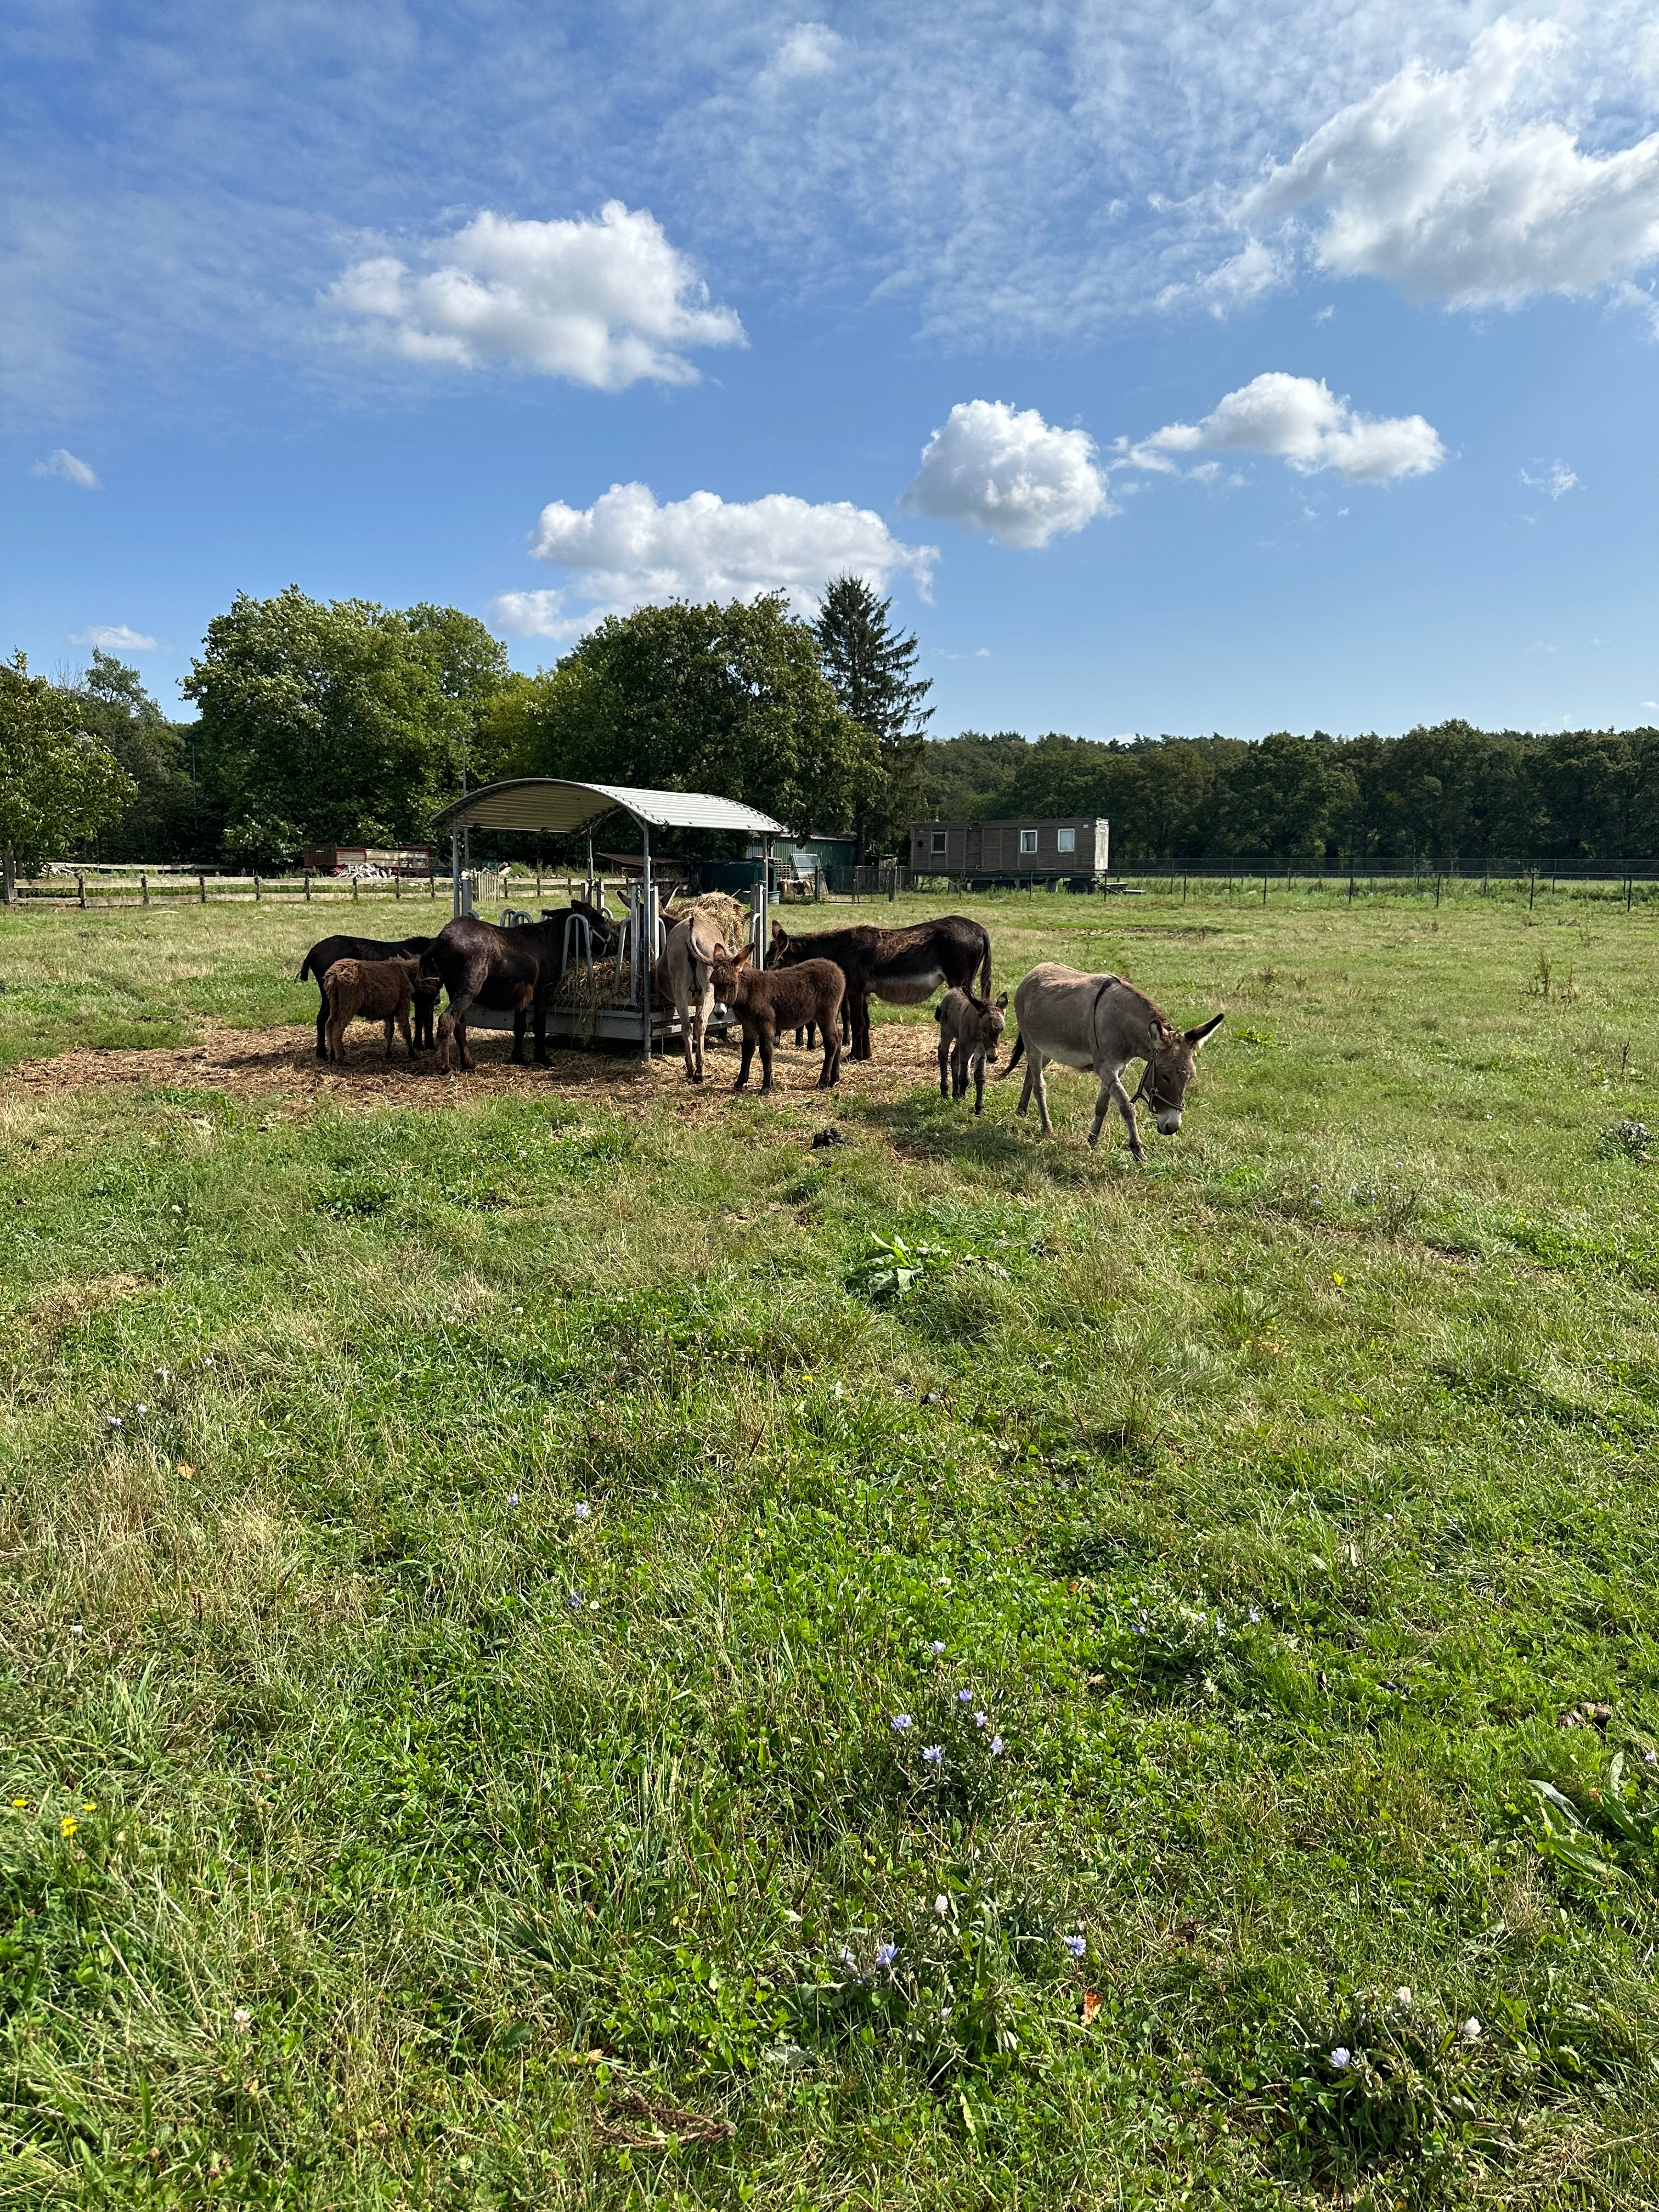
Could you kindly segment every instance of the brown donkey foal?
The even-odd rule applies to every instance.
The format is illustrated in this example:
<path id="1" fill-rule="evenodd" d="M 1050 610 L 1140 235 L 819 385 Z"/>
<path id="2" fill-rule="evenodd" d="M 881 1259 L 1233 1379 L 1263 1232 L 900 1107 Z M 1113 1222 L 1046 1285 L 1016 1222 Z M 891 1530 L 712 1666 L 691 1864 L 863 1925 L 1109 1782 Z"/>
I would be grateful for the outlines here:
<path id="1" fill-rule="evenodd" d="M 840 968 L 829 960 L 811 959 L 786 969 L 755 970 L 747 948 L 733 957 L 722 947 L 712 958 L 712 979 L 716 996 L 736 1014 L 743 1031 L 741 1066 L 733 1090 L 747 1085 L 755 1048 L 758 1043 L 763 1073 L 763 1094 L 773 1088 L 773 1053 L 778 1032 L 811 1022 L 818 1026 L 823 1042 L 823 1061 L 817 1088 L 830 1088 L 837 1082 L 842 1053 L 840 1018 L 846 983 Z"/>
<path id="2" fill-rule="evenodd" d="M 325 972 L 322 987 L 327 1011 L 326 1037 L 329 1059 L 336 1064 L 345 1064 L 344 1036 L 353 1018 L 376 1019 L 384 1023 L 386 1057 L 392 1057 L 394 1023 L 402 1035 L 412 1061 L 416 1054 L 410 1023 L 413 984 L 419 969 L 419 956 L 383 960 L 337 959 Z"/>
<path id="3" fill-rule="evenodd" d="M 934 1012 L 940 1027 L 938 1056 L 940 1096 L 965 1097 L 971 1067 L 975 1093 L 975 1115 L 983 1113 L 986 1060 L 997 1060 L 999 1043 L 1004 1031 L 1008 995 L 1006 990 L 994 1003 L 958 988 L 949 991 Z"/>

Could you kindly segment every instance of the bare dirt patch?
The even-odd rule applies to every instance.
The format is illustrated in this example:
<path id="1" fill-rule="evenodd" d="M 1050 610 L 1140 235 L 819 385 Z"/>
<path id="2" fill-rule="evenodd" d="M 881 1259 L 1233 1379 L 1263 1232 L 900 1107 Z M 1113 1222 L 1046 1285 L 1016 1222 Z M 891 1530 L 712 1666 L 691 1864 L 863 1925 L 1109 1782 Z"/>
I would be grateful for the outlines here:
<path id="1" fill-rule="evenodd" d="M 259 1031 L 204 1026 L 192 1045 L 155 1048 L 78 1049 L 19 1065 L 0 1078 L 0 1099 L 52 1098 L 86 1089 L 179 1090 L 216 1093 L 285 1115 L 416 1106 L 441 1111 L 505 1094 L 603 1101 L 614 1108 L 642 1111 L 663 1100 L 695 1120 L 716 1117 L 729 1100 L 738 1064 L 737 1044 L 710 1045 L 705 1085 L 688 1084 L 678 1051 L 646 1065 L 621 1053 L 554 1050 L 549 1070 L 509 1064 L 510 1037 L 475 1029 L 471 1036 L 478 1066 L 470 1074 L 439 1073 L 432 1054 L 383 1059 L 378 1041 L 355 1042 L 346 1067 L 332 1067 L 315 1059 L 313 1028 L 308 1025 Z M 873 1060 L 860 1063 L 844 1057 L 836 1091 L 816 1091 L 822 1053 L 781 1046 L 775 1063 L 775 1099 L 796 1105 L 816 1103 L 830 1120 L 839 1097 L 892 1101 L 937 1079 L 937 1030 L 932 1021 L 884 1023 L 875 1030 Z M 748 1095 L 758 1095 L 759 1066 L 757 1058 Z"/>

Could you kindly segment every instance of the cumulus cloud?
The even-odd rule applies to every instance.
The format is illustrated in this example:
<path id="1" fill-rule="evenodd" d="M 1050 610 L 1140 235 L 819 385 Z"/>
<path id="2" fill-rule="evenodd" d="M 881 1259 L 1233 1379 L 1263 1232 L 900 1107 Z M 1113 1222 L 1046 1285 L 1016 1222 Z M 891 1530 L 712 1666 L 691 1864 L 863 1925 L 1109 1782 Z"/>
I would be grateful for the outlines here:
<path id="1" fill-rule="evenodd" d="M 1227 395 L 1199 424 L 1171 423 L 1135 445 L 1123 444 L 1121 465 L 1166 472 L 1178 471 L 1178 457 L 1199 452 L 1255 451 L 1280 458 L 1299 473 L 1310 474 L 1334 468 L 1350 482 L 1381 483 L 1433 471 L 1446 458 L 1440 437 L 1422 415 L 1379 419 L 1361 415 L 1320 380 L 1270 371 Z"/>
<path id="2" fill-rule="evenodd" d="M 1540 463 L 1523 466 L 1520 472 L 1521 482 L 1528 488 L 1545 491 L 1555 501 L 1579 483 L 1576 473 L 1559 458 L 1547 465 Z"/>
<path id="3" fill-rule="evenodd" d="M 822 21 L 810 21 L 796 24 L 777 45 L 767 65 L 766 76 L 775 82 L 787 82 L 825 76 L 835 69 L 847 42 L 840 35 Z"/>
<path id="4" fill-rule="evenodd" d="M 908 573 L 925 599 L 938 549 L 895 539 L 878 514 L 844 501 L 815 504 L 784 493 L 732 503 L 707 490 L 660 505 L 646 484 L 616 484 L 586 510 L 556 501 L 544 507 L 530 545 L 535 556 L 573 573 L 573 592 L 592 605 L 584 615 L 567 615 L 562 593 L 517 593 L 496 604 L 538 626 L 519 634 L 554 636 L 573 635 L 605 614 L 675 599 L 751 600 L 765 592 L 782 592 L 798 614 L 815 614 L 824 584 L 838 574 L 859 574 L 879 592 L 894 574 Z"/>
<path id="5" fill-rule="evenodd" d="M 84 489 L 100 489 L 100 480 L 91 465 L 66 449 L 60 447 L 46 459 L 34 464 L 33 474 L 39 477 L 59 477 Z"/>
<path id="6" fill-rule="evenodd" d="M 123 623 L 112 625 L 93 624 L 70 635 L 70 643 L 113 653 L 151 651 L 156 648 L 156 639 Z"/>
<path id="7" fill-rule="evenodd" d="M 983 532 L 1001 545 L 1022 549 L 1042 548 L 1057 536 L 1079 532 L 1098 514 L 1113 512 L 1094 441 L 1085 431 L 1050 426 L 1036 410 L 1018 410 L 1005 402 L 975 400 L 954 405 L 945 425 L 933 432 L 924 449 L 918 473 L 901 496 L 902 507 Z"/>
<path id="8" fill-rule="evenodd" d="M 393 255 L 373 256 L 354 262 L 326 295 L 331 304 L 405 359 L 471 369 L 497 361 L 611 392 L 642 380 L 684 384 L 698 375 L 684 349 L 744 343 L 743 327 L 734 311 L 710 303 L 706 287 L 651 214 L 613 199 L 592 219 L 514 222 L 486 210 L 458 232 L 424 248 L 425 271 L 416 271 Z"/>
<path id="9" fill-rule="evenodd" d="M 491 603 L 490 612 L 496 627 L 509 636 L 546 639 L 567 643 L 579 636 L 595 617 L 566 611 L 566 593 L 560 589 L 503 592 Z"/>
<path id="10" fill-rule="evenodd" d="M 1540 293 L 1586 294 L 1659 258 L 1659 132 L 1610 155 L 1585 154 L 1560 120 L 1526 111 L 1525 94 L 1567 44 L 1559 25 L 1499 20 L 1475 37 L 1463 67 L 1437 71 L 1415 60 L 1364 99 L 1341 109 L 1240 201 L 1236 213 L 1245 226 L 1316 210 L 1325 217 L 1314 248 L 1318 263 L 1334 274 L 1379 276 L 1414 300 L 1438 299 L 1455 307 L 1512 307 Z"/>

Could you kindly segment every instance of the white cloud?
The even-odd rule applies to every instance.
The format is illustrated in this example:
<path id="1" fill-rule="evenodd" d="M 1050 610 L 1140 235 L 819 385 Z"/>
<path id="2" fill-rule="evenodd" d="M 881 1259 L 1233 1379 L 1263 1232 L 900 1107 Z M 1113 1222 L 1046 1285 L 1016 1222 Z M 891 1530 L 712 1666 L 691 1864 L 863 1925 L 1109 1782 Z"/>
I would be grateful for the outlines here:
<path id="1" fill-rule="evenodd" d="M 847 42 L 838 33 L 820 21 L 799 22 L 777 44 L 764 75 L 773 81 L 793 82 L 826 76 L 835 69 Z"/>
<path id="2" fill-rule="evenodd" d="M 459 231 L 423 250 L 431 269 L 417 274 L 393 255 L 370 256 L 352 264 L 327 294 L 329 301 L 406 359 L 472 369 L 497 360 L 609 392 L 645 379 L 672 383 L 694 381 L 697 374 L 684 349 L 744 343 L 742 325 L 732 309 L 709 304 L 707 289 L 652 215 L 612 199 L 596 219 L 512 221 L 485 210 Z"/>
<path id="3" fill-rule="evenodd" d="M 1542 463 L 1523 466 L 1520 472 L 1520 481 L 1528 488 L 1547 492 L 1553 501 L 1558 501 L 1567 492 L 1577 486 L 1579 481 L 1575 472 L 1559 458 L 1547 466 Z"/>
<path id="4" fill-rule="evenodd" d="M 1055 536 L 1079 532 L 1098 514 L 1113 512 L 1093 440 L 1085 431 L 1053 427 L 1035 410 L 1018 410 L 1005 402 L 975 400 L 954 405 L 945 425 L 933 432 L 924 449 L 918 473 L 902 495 L 900 506 L 933 519 L 950 520 L 986 532 L 999 544 L 1022 549 L 1045 547 Z"/>
<path id="5" fill-rule="evenodd" d="M 1382 276 L 1414 300 L 1441 299 L 1452 307 L 1514 306 L 1539 293 L 1588 294 L 1659 258 L 1659 132 L 1606 155 L 1580 151 L 1575 133 L 1550 114 L 1528 111 L 1527 91 L 1559 59 L 1568 40 L 1559 24 L 1498 20 L 1475 36 L 1462 68 L 1437 70 L 1415 59 L 1372 93 L 1337 112 L 1238 203 L 1237 217 L 1246 225 L 1313 208 L 1326 216 L 1314 249 L 1320 265 L 1337 274 Z"/>
<path id="6" fill-rule="evenodd" d="M 491 603 L 490 612 L 496 627 L 510 636 L 547 639 L 567 643 L 579 636 L 594 617 L 568 613 L 565 609 L 566 593 L 560 589 L 504 592 Z"/>
<path id="7" fill-rule="evenodd" d="M 1200 451 L 1255 451 L 1280 458 L 1299 473 L 1310 474 L 1334 467 L 1347 481 L 1377 483 L 1430 473 L 1446 458 L 1439 435 L 1421 415 L 1381 419 L 1362 416 L 1319 380 L 1270 371 L 1225 396 L 1200 424 L 1171 423 L 1134 446 L 1123 445 L 1121 465 L 1176 473 L 1178 456 Z"/>
<path id="8" fill-rule="evenodd" d="M 112 653 L 150 651 L 156 648 L 156 638 L 139 632 L 125 623 L 112 625 L 89 625 L 81 631 L 71 635 L 70 642 Z"/>
<path id="9" fill-rule="evenodd" d="M 61 447 L 46 459 L 34 464 L 33 474 L 39 477 L 58 477 L 86 489 L 100 489 L 100 480 L 91 465 Z"/>
<path id="10" fill-rule="evenodd" d="M 678 598 L 696 600 L 752 599 L 765 592 L 782 591 L 797 613 L 812 614 L 826 582 L 839 574 L 855 573 L 879 591 L 895 574 L 908 573 L 923 599 L 928 598 L 936 548 L 897 541 L 878 514 L 844 501 L 815 504 L 787 494 L 771 494 L 749 502 L 728 502 L 708 490 L 660 505 L 647 485 L 617 483 L 585 511 L 554 501 L 542 513 L 530 545 L 535 556 L 572 572 L 574 592 L 593 605 L 583 617 L 566 616 L 561 594 L 507 594 L 518 618 L 584 627 L 604 614 Z M 558 636 L 561 629 L 542 626 L 527 634 Z"/>
<path id="11" fill-rule="evenodd" d="M 1290 282 L 1291 268 L 1286 258 L 1254 237 L 1237 252 L 1201 276 L 1166 285 L 1158 297 L 1157 305 L 1164 309 L 1194 302 L 1205 307 L 1218 319 L 1238 308 L 1249 306 Z"/>

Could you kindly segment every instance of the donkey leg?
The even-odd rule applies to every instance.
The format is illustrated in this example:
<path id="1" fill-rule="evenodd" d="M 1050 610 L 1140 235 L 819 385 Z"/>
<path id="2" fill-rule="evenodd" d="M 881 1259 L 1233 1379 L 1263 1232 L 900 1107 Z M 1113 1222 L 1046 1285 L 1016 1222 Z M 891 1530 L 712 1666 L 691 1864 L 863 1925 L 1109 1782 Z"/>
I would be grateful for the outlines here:
<path id="1" fill-rule="evenodd" d="M 976 1116 L 982 1115 L 986 1080 L 986 1056 L 981 1053 L 975 1056 L 973 1066 L 975 1097 L 975 1112 Z"/>
<path id="2" fill-rule="evenodd" d="M 1030 1055 L 1031 1067 L 1030 1081 L 1039 1109 L 1041 1133 L 1045 1137 L 1053 1136 L 1054 1131 L 1046 1095 L 1045 1063 L 1041 1054 L 1034 1054 Z"/>
<path id="3" fill-rule="evenodd" d="M 514 1044 L 510 1057 L 510 1065 L 524 1065 L 524 1042 L 528 1016 L 528 1008 L 521 1006 L 514 1012 Z"/>
<path id="4" fill-rule="evenodd" d="M 952 1069 L 952 1045 L 945 1030 L 941 1025 L 939 1040 L 938 1060 L 940 1097 L 945 1097 L 951 1095 L 950 1078 Z"/>
<path id="5" fill-rule="evenodd" d="M 773 1087 L 773 1056 L 774 1030 L 769 1022 L 765 1022 L 759 1028 L 758 1041 L 763 1069 L 762 1093 L 769 1092 Z"/>
<path id="6" fill-rule="evenodd" d="M 548 1067 L 551 1065 L 546 1045 L 546 1023 L 548 1000 L 545 992 L 538 992 L 532 1003 L 532 1025 L 534 1042 L 533 1061 L 539 1067 Z"/>
<path id="7" fill-rule="evenodd" d="M 416 1047 L 410 1013 L 406 1011 L 400 1011 L 398 1018 L 398 1025 L 408 1051 L 410 1060 L 412 1063 L 416 1056 Z"/>
<path id="8" fill-rule="evenodd" d="M 732 1086 L 733 1091 L 740 1091 L 747 1086 L 755 1048 L 755 1036 L 745 1028 L 743 1037 L 739 1073 Z"/>
<path id="9" fill-rule="evenodd" d="M 1139 1161 L 1144 1158 L 1144 1149 L 1139 1139 L 1133 1103 L 1121 1081 L 1120 1071 L 1114 1071 L 1109 1075 L 1103 1076 L 1097 1097 L 1094 1122 L 1089 1139 L 1091 1146 L 1097 1146 L 1109 1106 L 1115 1104 L 1123 1119 L 1132 1154 Z"/>
<path id="10" fill-rule="evenodd" d="M 325 1062 L 329 1057 L 329 1048 L 327 1039 L 328 1017 L 327 993 L 324 990 L 321 994 L 316 1024 L 317 1043 L 316 1047 L 317 1057 Z"/>

